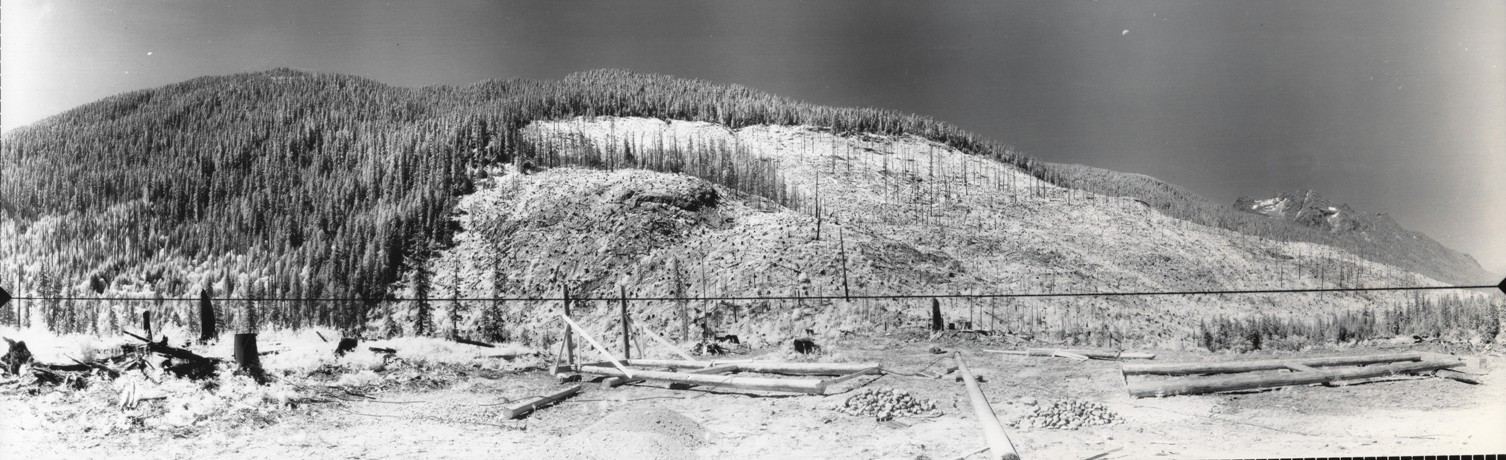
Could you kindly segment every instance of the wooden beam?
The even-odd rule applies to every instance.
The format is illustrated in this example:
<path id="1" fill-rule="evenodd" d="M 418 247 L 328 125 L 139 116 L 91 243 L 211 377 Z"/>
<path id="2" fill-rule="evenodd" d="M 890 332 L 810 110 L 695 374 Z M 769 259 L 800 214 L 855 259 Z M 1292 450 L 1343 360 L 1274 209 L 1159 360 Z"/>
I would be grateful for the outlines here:
<path id="1" fill-rule="evenodd" d="M 730 360 L 708 361 L 686 360 L 639 359 L 638 359 L 624 360 L 624 363 L 630 366 L 653 367 L 660 367 L 672 369 L 696 369 L 710 367 L 722 364 L 734 364 L 749 363 L 753 360 Z"/>
<path id="2" fill-rule="evenodd" d="M 1139 382 L 1129 385 L 1129 393 L 1135 397 L 1188 395 L 1228 391 L 1246 390 L 1321 383 L 1432 371 L 1465 366 L 1462 362 L 1425 361 L 1397 363 L 1345 369 L 1262 375 L 1249 375 L 1191 378 L 1149 382 Z"/>
<path id="3" fill-rule="evenodd" d="M 505 418 L 510 419 L 515 419 L 547 405 L 555 403 L 581 391 L 583 385 L 577 384 L 572 386 L 548 395 L 527 400 L 508 406 L 503 410 L 501 415 Z"/>
<path id="4" fill-rule="evenodd" d="M 986 442 L 989 447 L 988 458 L 998 460 L 1020 460 L 1019 455 L 1005 432 L 996 415 L 958 352 L 953 352 L 953 358 L 963 379 L 965 390 L 970 399 Z"/>
<path id="5" fill-rule="evenodd" d="M 1297 372 L 1319 372 L 1316 368 L 1303 364 L 1293 362 L 1295 363 L 1287 363 L 1286 367 L 1291 370 Z"/>
<path id="6" fill-rule="evenodd" d="M 1074 358 L 1078 355 L 1094 359 L 1154 359 L 1155 354 L 1149 353 L 1069 349 L 1054 349 L 1031 348 L 1024 350 L 981 350 L 985 352 L 1025 356 L 1052 357 L 1063 357 Z"/>
<path id="7" fill-rule="evenodd" d="M 725 387 L 748 390 L 794 392 L 812 394 L 822 394 L 826 387 L 825 382 L 813 379 L 789 379 L 715 375 L 639 370 L 635 370 L 632 377 L 649 380 L 686 383 L 705 386 Z M 580 372 L 593 375 L 624 376 L 622 371 L 610 367 L 592 366 L 580 366 Z"/>
<path id="8" fill-rule="evenodd" d="M 1409 361 L 1420 361 L 1424 358 L 1421 352 L 1403 353 L 1299 359 L 1284 359 L 1214 363 L 1137 364 L 1126 364 L 1121 367 L 1124 375 L 1140 375 L 1144 374 L 1171 375 L 1234 373 L 1267 370 L 1286 369 L 1288 364 L 1293 363 L 1314 367 L 1376 364 Z"/>
<path id="9" fill-rule="evenodd" d="M 631 329 L 628 311 L 628 303 L 625 286 L 620 286 L 621 297 L 621 309 L 622 336 L 624 351 L 623 358 L 627 359 L 631 358 Z"/>
<path id="10" fill-rule="evenodd" d="M 615 366 L 623 372 L 627 377 L 633 377 L 633 373 L 628 370 L 622 363 L 617 360 L 578 325 L 572 321 L 569 317 L 561 313 L 561 317 L 574 331 L 582 336 L 587 342 L 604 356 Z"/>
<path id="11" fill-rule="evenodd" d="M 671 350 L 676 354 L 688 361 L 697 362 L 695 359 L 676 346 L 660 336 L 645 326 L 635 324 L 639 331 L 649 336 L 663 346 Z"/>

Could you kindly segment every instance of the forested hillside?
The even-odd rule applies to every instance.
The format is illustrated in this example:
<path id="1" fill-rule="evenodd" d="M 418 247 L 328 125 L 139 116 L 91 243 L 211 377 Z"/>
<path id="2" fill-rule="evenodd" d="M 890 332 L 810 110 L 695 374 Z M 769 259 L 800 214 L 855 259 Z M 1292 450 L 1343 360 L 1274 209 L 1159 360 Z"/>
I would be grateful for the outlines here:
<path id="1" fill-rule="evenodd" d="M 454 204 L 488 173 L 485 166 L 546 157 L 549 142 L 521 142 L 520 129 L 534 121 L 586 116 L 648 117 L 708 122 L 731 128 L 759 125 L 805 125 L 839 135 L 910 135 L 1013 165 L 1037 177 L 1071 187 L 1141 197 L 1171 216 L 1271 237 L 1314 241 L 1277 223 L 1222 225 L 1223 215 L 1178 207 L 1202 198 L 1171 195 L 1140 185 L 1122 185 L 1123 174 L 1101 181 L 1072 168 L 1032 161 L 1004 144 L 982 138 L 929 118 L 877 109 L 820 107 L 738 86 L 611 70 L 577 73 L 558 81 L 490 81 L 462 87 L 397 88 L 362 78 L 281 70 L 200 78 L 160 88 L 123 94 L 92 103 L 6 134 L 0 154 L 0 282 L 18 296 L 60 297 L 131 296 L 150 298 L 193 297 L 207 287 L 215 298 L 347 299 L 339 302 L 267 302 L 257 309 L 225 309 L 225 315 L 258 310 L 261 323 L 290 326 L 318 324 L 350 328 L 360 326 L 406 272 L 451 244 Z M 53 330 L 86 331 L 109 326 L 117 313 L 94 302 L 48 301 L 23 303 L 28 310 L 0 312 L 3 322 L 42 321 Z M 772 182 L 753 169 L 741 180 Z M 1343 240 L 1317 241 L 1346 248 Z M 1374 250 L 1356 252 L 1385 259 Z"/>

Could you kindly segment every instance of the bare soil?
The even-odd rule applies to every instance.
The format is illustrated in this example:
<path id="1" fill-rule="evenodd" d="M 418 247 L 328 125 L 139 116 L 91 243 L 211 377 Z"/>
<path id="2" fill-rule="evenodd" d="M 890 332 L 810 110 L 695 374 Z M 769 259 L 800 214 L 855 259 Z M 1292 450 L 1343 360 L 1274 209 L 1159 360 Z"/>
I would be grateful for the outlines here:
<path id="1" fill-rule="evenodd" d="M 28 395 L 12 386 L 0 398 L 0 452 L 6 458 L 404 458 L 953 458 L 984 446 L 962 384 L 950 377 L 938 379 L 900 375 L 945 367 L 947 355 L 928 352 L 933 343 L 897 335 L 827 343 L 825 360 L 881 362 L 892 374 L 864 377 L 834 386 L 825 397 L 701 388 L 674 390 L 652 382 L 609 389 L 588 380 L 583 394 L 515 421 L 498 417 L 506 403 L 559 388 L 561 384 L 540 368 L 512 372 L 458 372 L 446 387 L 402 386 L 343 401 L 307 404 L 254 417 L 255 413 L 193 430 L 132 430 L 107 434 L 92 420 L 112 414 L 77 410 L 81 403 L 64 394 Z M 1070 430 L 1008 428 L 1009 435 L 1024 458 L 1084 458 L 1113 450 L 1106 458 L 1174 458 L 1434 454 L 1506 452 L 1506 380 L 1489 371 L 1506 365 L 1499 353 L 1461 354 L 1470 373 L 1485 373 L 1479 386 L 1439 378 L 1411 376 L 1355 385 L 1292 387 L 1267 391 L 1144 399 L 1129 397 L 1117 362 L 1015 356 L 980 352 L 987 347 L 970 343 L 939 343 L 944 350 L 962 350 L 970 367 L 987 378 L 982 387 L 1002 422 L 1017 419 L 1035 405 L 1058 399 L 1097 401 L 1116 413 L 1125 422 Z M 900 417 L 895 424 L 835 411 L 854 390 L 863 387 L 902 389 L 938 403 L 939 417 Z M 1293 354 L 1236 355 L 1175 351 L 1159 353 L 1156 362 L 1221 361 L 1289 356 Z M 1399 350 L 1372 347 L 1302 354 L 1308 356 Z M 763 350 L 762 354 L 785 358 L 787 350 Z"/>

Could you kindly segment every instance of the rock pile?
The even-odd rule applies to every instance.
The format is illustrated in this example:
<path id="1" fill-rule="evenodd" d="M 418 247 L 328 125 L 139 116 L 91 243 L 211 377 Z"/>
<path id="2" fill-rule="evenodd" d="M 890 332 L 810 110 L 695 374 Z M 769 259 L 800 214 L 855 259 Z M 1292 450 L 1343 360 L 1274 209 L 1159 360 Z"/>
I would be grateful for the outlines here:
<path id="1" fill-rule="evenodd" d="M 903 390 L 864 388 L 846 400 L 843 406 L 836 408 L 837 411 L 850 415 L 874 415 L 878 421 L 886 421 L 901 416 L 913 416 L 932 413 L 936 411 L 936 401 L 916 398 Z"/>
<path id="2" fill-rule="evenodd" d="M 1075 430 L 1083 427 L 1116 424 L 1124 422 L 1120 416 L 1101 404 L 1089 401 L 1067 400 L 1060 400 L 1047 403 L 1035 404 L 1034 400 L 1026 400 L 1024 404 L 1035 406 L 1030 411 L 1017 420 L 1010 422 L 1010 426 L 1021 428 L 1045 428 Z"/>

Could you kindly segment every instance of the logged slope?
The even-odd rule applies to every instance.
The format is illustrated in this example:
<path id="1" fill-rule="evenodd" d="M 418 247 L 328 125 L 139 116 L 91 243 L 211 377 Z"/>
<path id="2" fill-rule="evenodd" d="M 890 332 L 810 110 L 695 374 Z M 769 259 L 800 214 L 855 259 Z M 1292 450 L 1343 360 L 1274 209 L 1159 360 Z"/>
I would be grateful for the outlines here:
<path id="1" fill-rule="evenodd" d="M 613 298 L 625 287 L 633 297 L 776 295 L 780 296 L 863 295 L 970 292 L 1062 292 L 1352 286 L 1356 284 L 1434 284 L 1438 282 L 1318 244 L 1280 242 L 1173 219 L 1136 200 L 1065 189 L 1040 180 L 1017 168 L 913 137 L 840 135 L 806 127 L 753 126 L 734 130 L 717 124 L 632 118 L 580 119 L 534 123 L 520 132 L 524 141 L 562 164 L 583 163 L 626 169 L 603 171 L 564 166 L 529 175 L 506 175 L 462 202 L 460 244 L 434 258 L 438 297 L 488 297 L 503 293 L 550 294 L 570 285 L 573 296 Z M 1414 303 L 1412 296 L 1368 293 L 1350 295 L 970 300 L 943 300 L 946 316 L 1024 334 L 1040 333 L 1070 341 L 1101 344 L 1124 339 L 1156 344 L 1182 343 L 1206 316 L 1262 314 L 1306 316 Z M 661 331 L 709 330 L 736 333 L 761 343 L 813 331 L 820 335 L 921 324 L 928 310 L 926 300 L 805 300 L 689 302 L 687 322 L 674 302 L 638 302 L 639 320 Z M 512 334 L 535 334 L 558 310 L 557 303 L 528 306 L 470 305 L 469 310 L 494 308 Z M 748 164 L 766 165 L 787 207 L 723 186 Z M 616 308 L 609 302 L 585 305 L 578 313 L 592 330 L 615 335 Z M 701 178 L 645 172 L 633 168 L 674 170 Z"/>

